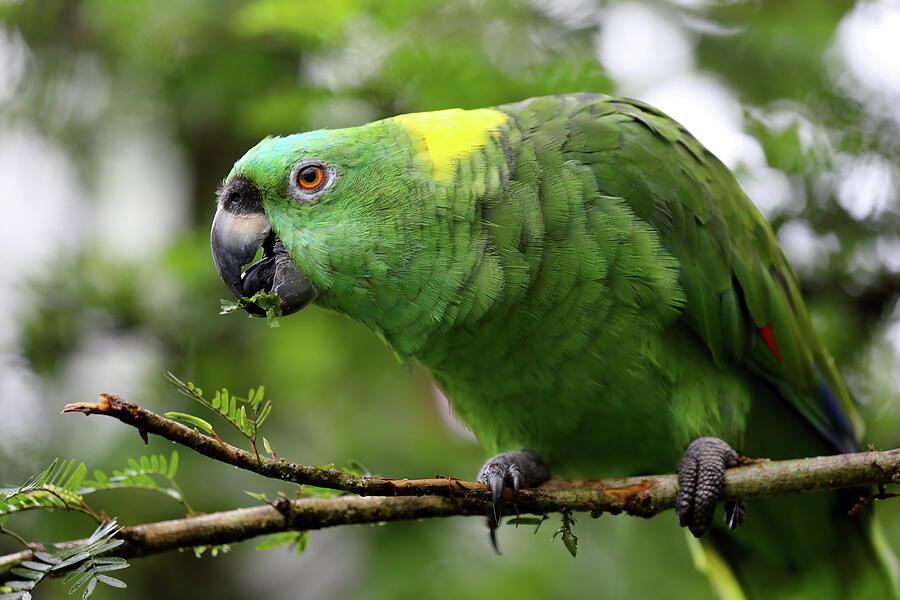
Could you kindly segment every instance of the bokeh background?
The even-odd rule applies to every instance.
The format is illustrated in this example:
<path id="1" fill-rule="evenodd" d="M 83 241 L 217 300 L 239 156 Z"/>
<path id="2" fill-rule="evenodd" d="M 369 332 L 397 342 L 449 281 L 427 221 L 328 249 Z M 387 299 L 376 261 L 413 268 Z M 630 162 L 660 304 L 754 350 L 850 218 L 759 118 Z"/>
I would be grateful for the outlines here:
<path id="1" fill-rule="evenodd" d="M 272 328 L 240 315 L 218 316 L 219 299 L 228 295 L 211 264 L 207 241 L 216 187 L 238 157 L 265 135 L 355 125 L 399 113 L 455 107 L 474 108 L 564 91 L 612 92 L 642 98 L 676 117 L 737 173 L 744 188 L 772 223 L 805 291 L 815 322 L 866 413 L 868 442 L 883 448 L 900 446 L 900 215 L 900 2 L 893 0 L 698 0 L 623 2 L 592 0 L 338 0 L 307 2 L 284 0 L 3 0 L 0 4 L 0 250 L 4 267 L 0 297 L 0 483 L 14 484 L 58 457 L 83 459 L 91 468 L 122 468 L 129 457 L 172 449 L 157 438 L 145 449 L 133 430 L 110 420 L 59 415 L 61 405 L 111 391 L 154 410 L 199 411 L 163 381 L 166 369 L 205 387 L 242 391 L 261 382 L 276 405 L 264 432 L 279 454 L 303 463 L 344 465 L 355 459 L 383 476 L 473 476 L 485 456 L 468 432 L 458 424 L 421 369 L 401 366 L 373 334 L 342 317 L 312 307 Z M 557 524 L 501 530 L 502 558 L 491 555 L 480 519 L 455 519 L 315 531 L 303 556 L 281 550 L 255 551 L 249 542 L 216 559 L 183 553 L 138 560 L 123 575 L 129 590 L 99 589 L 96 598 L 455 598 L 711 598 L 707 582 L 693 568 L 671 513 L 646 521 L 623 517 L 578 518 L 579 556 L 573 560 L 552 533 Z M 242 491 L 293 491 L 182 451 L 181 484 L 196 509 L 207 512 L 254 504 Z M 180 516 L 178 504 L 135 491 L 109 491 L 92 497 L 92 504 L 130 524 Z M 7 524 L 31 539 L 50 541 L 84 536 L 93 526 L 82 514 L 28 514 Z M 900 501 L 878 507 L 895 547 L 900 536 Z M 66 589 L 54 581 L 38 590 L 38 598 L 62 598 Z M 0 553 L 19 549 L 4 536 Z"/>

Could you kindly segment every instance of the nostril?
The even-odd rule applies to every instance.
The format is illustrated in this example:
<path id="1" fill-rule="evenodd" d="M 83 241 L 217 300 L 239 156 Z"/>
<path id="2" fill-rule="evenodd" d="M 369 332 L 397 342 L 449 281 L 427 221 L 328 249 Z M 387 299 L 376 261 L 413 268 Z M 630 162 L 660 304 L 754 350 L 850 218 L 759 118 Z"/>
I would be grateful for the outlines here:
<path id="1" fill-rule="evenodd" d="M 220 201 L 224 209 L 234 214 L 241 214 L 262 213 L 262 196 L 257 186 L 245 177 L 241 176 L 236 178 L 220 191 Z"/>

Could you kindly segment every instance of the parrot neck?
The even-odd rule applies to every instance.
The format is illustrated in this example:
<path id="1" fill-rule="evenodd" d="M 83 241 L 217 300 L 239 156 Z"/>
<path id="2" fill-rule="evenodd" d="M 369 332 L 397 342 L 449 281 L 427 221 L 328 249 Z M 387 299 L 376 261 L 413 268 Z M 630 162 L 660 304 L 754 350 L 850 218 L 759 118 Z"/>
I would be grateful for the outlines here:
<path id="1" fill-rule="evenodd" d="M 546 347 L 547 356 L 571 354 L 590 336 L 622 337 L 616 329 L 660 328 L 677 316 L 684 297 L 677 280 L 677 263 L 659 244 L 658 234 L 637 217 L 622 198 L 597 195 L 592 176 L 540 152 L 542 145 L 527 137 L 517 127 L 506 124 L 488 137 L 481 148 L 457 159 L 449 177 L 432 178 L 426 163 L 421 188 L 412 198 L 398 199 L 410 215 L 402 224 L 386 223 L 382 232 L 364 237 L 377 241 L 367 253 L 366 277 L 335 275 L 334 294 L 324 294 L 317 303 L 344 313 L 368 326 L 402 358 L 417 358 L 440 379 L 443 372 L 453 379 L 466 369 L 488 367 L 487 362 L 506 361 L 518 347 Z M 623 302 L 632 308 L 613 314 L 612 307 Z M 470 356 L 473 348 L 479 348 L 479 357 Z M 599 324 L 609 332 L 594 332 Z"/>
<path id="2" fill-rule="evenodd" d="M 335 273 L 332 287 L 317 300 L 318 304 L 342 312 L 368 326 L 403 358 L 421 358 L 429 353 L 436 341 L 454 330 L 477 326 L 478 321 L 501 304 L 516 300 L 518 273 L 506 274 L 506 269 L 519 269 L 525 265 L 507 253 L 507 231 L 522 229 L 520 207 L 506 214 L 512 162 L 508 144 L 501 144 L 499 131 L 485 137 L 480 147 L 457 157 L 449 173 L 435 170 L 429 160 L 420 153 L 414 164 L 421 171 L 417 184 L 421 186 L 411 197 L 393 197 L 391 201 L 403 203 L 408 218 L 404 223 L 386 222 L 383 230 L 367 237 L 383 240 L 366 252 L 367 275 L 363 278 Z"/>

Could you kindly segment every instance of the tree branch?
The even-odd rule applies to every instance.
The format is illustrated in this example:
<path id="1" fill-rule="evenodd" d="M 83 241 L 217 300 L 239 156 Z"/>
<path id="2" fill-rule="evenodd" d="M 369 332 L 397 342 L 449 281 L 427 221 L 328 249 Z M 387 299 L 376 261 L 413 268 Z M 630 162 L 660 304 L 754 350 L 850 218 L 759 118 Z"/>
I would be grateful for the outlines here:
<path id="1" fill-rule="evenodd" d="M 409 480 L 359 476 L 332 468 L 321 468 L 262 457 L 195 430 L 110 394 L 100 394 L 98 402 L 67 404 L 62 412 L 79 412 L 87 415 L 98 414 L 112 417 L 136 428 L 144 441 L 149 432 L 194 450 L 210 458 L 266 477 L 295 483 L 335 489 L 363 495 L 418 495 L 429 494 L 446 495 L 450 479 L 433 479 L 430 486 L 420 480 L 410 488 Z M 476 490 L 484 490 L 482 484 L 473 484 Z M 465 487 L 467 482 L 458 482 Z"/>
<path id="2" fill-rule="evenodd" d="M 211 437 L 110 394 L 101 394 L 97 403 L 67 404 L 63 411 L 110 416 L 138 429 L 143 439 L 151 433 L 190 448 L 208 457 L 270 478 L 345 491 L 364 496 L 420 496 L 465 497 L 487 500 L 489 496 L 483 484 L 444 477 L 413 480 L 354 475 L 332 468 L 325 469 L 261 457 L 216 438 Z M 762 461 L 751 467 L 728 470 L 728 486 L 734 486 L 734 498 L 747 499 L 808 491 L 881 484 L 900 481 L 900 450 L 893 450 L 782 461 Z M 630 499 L 631 504 L 620 506 L 610 504 L 550 507 L 542 512 L 569 508 L 573 510 L 623 510 L 646 518 L 672 506 L 678 481 L 674 475 L 600 480 L 551 480 L 542 486 L 542 490 L 592 491 L 608 495 L 613 493 Z M 653 500 L 649 511 L 632 506 L 640 493 L 653 487 Z M 567 497 L 565 503 L 574 499 Z"/>
<path id="3" fill-rule="evenodd" d="M 138 428 L 143 434 L 155 433 L 213 458 L 263 475 L 297 483 L 307 483 L 351 491 L 359 495 L 291 500 L 279 499 L 271 504 L 125 528 L 121 533 L 126 543 L 115 550 L 122 557 L 149 555 L 180 548 L 238 542 L 259 535 L 289 530 L 308 530 L 343 525 L 466 515 L 487 515 L 490 510 L 489 496 L 483 484 L 448 478 L 413 480 L 358 476 L 331 469 L 322 469 L 256 457 L 248 452 L 213 439 L 118 398 L 104 395 L 98 403 L 68 405 L 64 411 L 109 415 Z M 759 460 L 752 464 L 727 470 L 723 500 L 754 498 L 823 490 L 900 483 L 900 449 L 831 456 L 780 461 Z M 678 483 L 675 474 L 602 480 L 551 480 L 538 489 L 521 490 L 514 498 L 510 490 L 504 491 L 504 500 L 515 514 L 543 514 L 560 511 L 621 512 L 648 518 L 674 506 Z M 25 551 L 0 557 L 0 573 L 31 557 L 31 552 Z"/>
<path id="4" fill-rule="evenodd" d="M 353 495 L 292 500 L 280 499 L 271 504 L 124 528 L 121 533 L 127 543 L 116 549 L 115 556 L 139 557 L 192 546 L 233 543 L 264 534 L 290 530 L 309 530 L 344 525 L 455 516 L 487 515 L 491 508 L 482 484 L 451 479 L 411 480 L 386 480 L 371 478 L 378 487 L 384 481 L 403 482 L 402 491 L 435 490 L 439 484 L 450 497 L 431 495 L 415 497 L 364 497 Z M 900 482 L 900 449 L 781 461 L 766 461 L 727 470 L 724 499 L 747 499 L 793 493 Z M 563 510 L 620 513 L 650 517 L 673 507 L 677 490 L 675 474 L 606 480 L 574 481 L 553 480 L 541 488 L 522 490 L 514 499 L 507 489 L 504 500 L 514 504 L 515 514 L 544 514 Z M 0 557 L 0 573 L 33 556 L 29 550 Z"/>

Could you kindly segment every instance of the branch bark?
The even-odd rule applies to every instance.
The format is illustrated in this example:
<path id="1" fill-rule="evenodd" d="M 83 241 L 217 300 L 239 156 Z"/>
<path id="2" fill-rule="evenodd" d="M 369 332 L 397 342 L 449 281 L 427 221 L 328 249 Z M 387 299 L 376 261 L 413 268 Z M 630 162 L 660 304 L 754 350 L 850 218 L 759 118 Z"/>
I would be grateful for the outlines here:
<path id="1" fill-rule="evenodd" d="M 340 490 L 363 496 L 421 496 L 464 497 L 489 500 L 484 484 L 443 477 L 416 480 L 361 476 L 331 468 L 325 469 L 262 457 L 195 430 L 110 394 L 101 394 L 97 403 L 67 404 L 63 411 L 110 416 L 138 429 L 142 438 L 151 433 L 192 449 L 208 457 L 267 477 L 295 483 Z M 726 493 L 734 485 L 734 498 L 748 499 L 809 491 L 881 484 L 900 481 L 900 450 L 883 451 L 781 461 L 760 461 L 754 466 L 728 470 Z M 635 515 L 648 517 L 671 507 L 677 488 L 676 475 L 598 480 L 551 480 L 542 486 L 542 490 L 585 490 L 629 498 L 628 506 L 611 505 L 568 507 L 574 510 L 625 510 Z M 650 510 L 638 508 L 638 495 L 645 502 L 640 493 L 654 488 Z M 543 512 L 560 510 L 561 506 L 547 509 Z"/>
<path id="2" fill-rule="evenodd" d="M 188 447 L 211 458 L 270 478 L 342 490 L 353 494 L 331 498 L 279 499 L 271 504 L 124 528 L 120 534 L 126 541 L 114 554 L 125 557 L 145 556 L 180 548 L 238 542 L 259 535 L 289 530 L 310 530 L 343 525 L 454 516 L 488 515 L 490 510 L 489 494 L 482 483 L 443 478 L 413 480 L 358 476 L 333 469 L 322 469 L 269 458 L 262 458 L 111 395 L 102 395 L 97 403 L 68 404 L 63 412 L 108 415 L 137 428 L 144 439 L 149 432 Z M 779 461 L 759 460 L 752 464 L 727 470 L 723 500 L 759 498 L 805 492 L 900 483 L 900 449 Z M 650 517 L 674 507 L 677 491 L 676 474 L 600 480 L 551 480 L 537 489 L 526 489 L 513 496 L 510 490 L 504 491 L 504 502 L 511 514 L 543 514 L 562 511 L 608 512 Z M 0 574 L 32 557 L 31 550 L 0 556 Z M 79 544 L 78 539 L 61 545 Z"/>
<path id="3" fill-rule="evenodd" d="M 121 533 L 127 543 L 116 549 L 115 556 L 140 557 L 192 546 L 234 543 L 265 534 L 289 530 L 311 530 L 342 525 L 456 516 L 487 515 L 491 509 L 483 484 L 452 479 L 396 480 L 369 478 L 378 489 L 386 482 L 402 483 L 401 490 L 429 494 L 420 496 L 388 496 L 366 497 L 356 495 L 292 500 L 281 499 L 270 504 L 124 528 Z M 900 482 L 900 449 L 891 450 L 781 461 L 761 461 L 755 464 L 727 470 L 723 500 L 746 499 L 823 490 Z M 677 489 L 676 475 L 652 476 L 602 480 L 552 480 L 540 488 L 521 490 L 515 498 L 506 489 L 505 500 L 513 505 L 513 514 L 544 514 L 561 511 L 589 511 L 594 515 L 606 512 L 651 517 L 674 506 Z M 0 574 L 33 556 L 29 550 L 0 557 Z M 438 490 L 448 497 L 435 494 Z M 78 540 L 62 544 L 76 544 Z"/>

